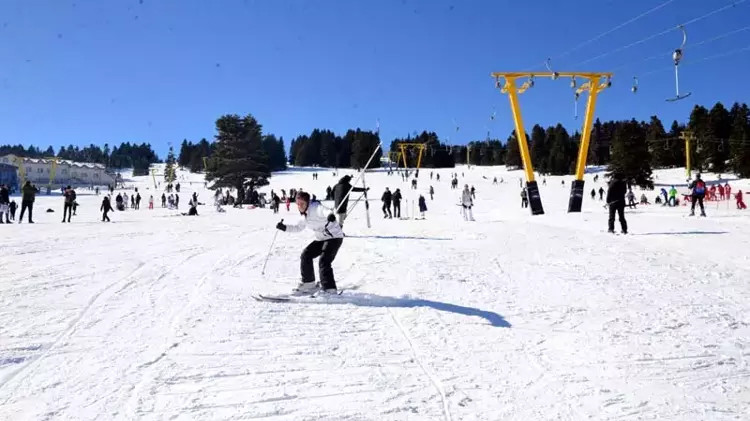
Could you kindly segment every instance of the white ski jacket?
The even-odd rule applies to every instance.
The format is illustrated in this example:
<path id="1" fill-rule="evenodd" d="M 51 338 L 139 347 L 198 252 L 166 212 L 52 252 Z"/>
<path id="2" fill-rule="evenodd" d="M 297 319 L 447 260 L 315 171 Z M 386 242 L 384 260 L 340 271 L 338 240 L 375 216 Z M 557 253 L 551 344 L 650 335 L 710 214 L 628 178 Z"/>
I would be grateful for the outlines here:
<path id="1" fill-rule="evenodd" d="M 465 206 L 471 206 L 473 205 L 473 201 L 470 190 L 467 189 L 462 191 L 461 205 Z"/>
<path id="2" fill-rule="evenodd" d="M 296 224 L 292 225 L 287 225 L 287 232 L 299 232 L 307 228 L 313 231 L 317 241 L 323 241 L 338 238 L 344 238 L 343 230 L 337 221 L 329 222 L 328 218 L 334 211 L 325 207 L 316 201 L 311 201 L 306 212 L 302 214 L 304 218 Z"/>

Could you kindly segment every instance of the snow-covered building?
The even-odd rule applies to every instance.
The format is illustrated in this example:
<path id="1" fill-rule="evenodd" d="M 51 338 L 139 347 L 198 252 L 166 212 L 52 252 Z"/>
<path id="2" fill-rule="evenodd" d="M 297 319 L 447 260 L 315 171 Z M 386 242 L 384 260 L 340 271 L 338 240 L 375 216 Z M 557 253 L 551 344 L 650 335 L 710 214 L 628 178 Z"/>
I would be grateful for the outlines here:
<path id="1" fill-rule="evenodd" d="M 93 163 L 83 163 L 60 159 L 18 157 L 20 156 L 11 154 L 0 157 L 0 164 L 13 165 L 17 170 L 17 178 L 19 184 L 28 180 L 40 187 L 49 186 L 54 189 L 67 185 L 78 186 L 107 185 L 115 183 L 115 176 L 107 172 L 104 165 Z"/>

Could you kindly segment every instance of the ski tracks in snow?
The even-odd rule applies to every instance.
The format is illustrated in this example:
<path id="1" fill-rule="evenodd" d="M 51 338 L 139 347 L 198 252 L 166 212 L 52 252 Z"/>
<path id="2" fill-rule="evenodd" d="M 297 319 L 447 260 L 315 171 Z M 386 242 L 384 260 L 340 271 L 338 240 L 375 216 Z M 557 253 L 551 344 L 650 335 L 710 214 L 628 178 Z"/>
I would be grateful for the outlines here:
<path id="1" fill-rule="evenodd" d="M 437 391 L 441 398 L 444 416 L 446 421 L 452 421 L 448 400 L 442 384 L 431 372 L 429 368 L 425 364 L 415 346 L 412 340 L 401 323 L 398 318 L 391 309 L 386 307 L 386 309 L 395 325 L 401 333 L 408 344 L 413 356 L 415 360 Z"/>

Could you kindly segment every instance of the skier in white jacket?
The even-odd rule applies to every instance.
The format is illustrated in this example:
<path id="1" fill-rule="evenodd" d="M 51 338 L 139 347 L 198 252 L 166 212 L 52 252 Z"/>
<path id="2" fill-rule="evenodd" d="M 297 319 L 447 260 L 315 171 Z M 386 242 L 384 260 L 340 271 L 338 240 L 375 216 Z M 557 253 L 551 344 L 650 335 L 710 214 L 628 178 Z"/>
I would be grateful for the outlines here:
<path id="1" fill-rule="evenodd" d="M 276 228 L 282 231 L 293 232 L 299 232 L 307 228 L 314 232 L 315 238 L 303 251 L 300 258 L 301 282 L 294 291 L 306 293 L 313 293 L 322 288 L 323 292 L 330 293 L 336 293 L 337 289 L 331 264 L 343 242 L 344 234 L 331 209 L 326 208 L 317 201 L 311 202 L 309 192 L 297 192 L 296 203 L 303 219 L 295 225 L 286 225 L 281 222 L 277 224 Z M 313 259 L 319 257 L 320 285 L 316 285 L 313 264 Z"/>
<path id="2" fill-rule="evenodd" d="M 474 221 L 472 209 L 473 203 L 472 195 L 468 185 L 465 185 L 461 196 L 462 212 L 464 220 Z"/>

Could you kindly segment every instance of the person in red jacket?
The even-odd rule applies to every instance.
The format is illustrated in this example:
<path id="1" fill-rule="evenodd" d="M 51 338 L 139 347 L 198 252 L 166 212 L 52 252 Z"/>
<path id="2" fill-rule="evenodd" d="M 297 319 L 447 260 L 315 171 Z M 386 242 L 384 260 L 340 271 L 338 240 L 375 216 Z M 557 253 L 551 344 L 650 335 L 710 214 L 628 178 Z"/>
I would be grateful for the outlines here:
<path id="1" fill-rule="evenodd" d="M 743 195 L 741 190 L 739 190 L 738 193 L 735 194 L 737 209 L 745 209 L 747 208 L 743 200 Z"/>

